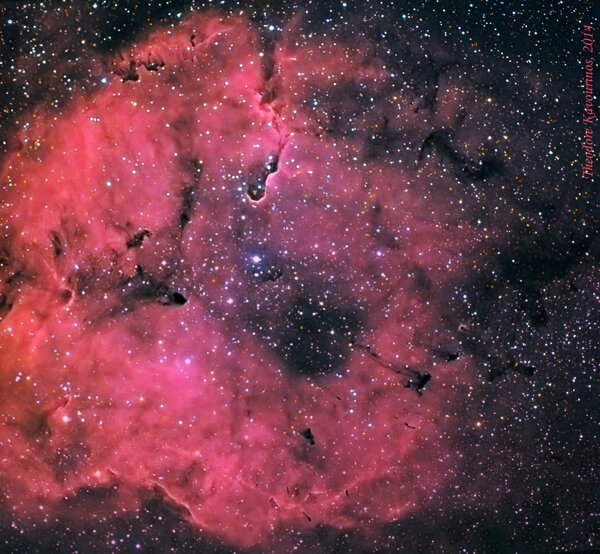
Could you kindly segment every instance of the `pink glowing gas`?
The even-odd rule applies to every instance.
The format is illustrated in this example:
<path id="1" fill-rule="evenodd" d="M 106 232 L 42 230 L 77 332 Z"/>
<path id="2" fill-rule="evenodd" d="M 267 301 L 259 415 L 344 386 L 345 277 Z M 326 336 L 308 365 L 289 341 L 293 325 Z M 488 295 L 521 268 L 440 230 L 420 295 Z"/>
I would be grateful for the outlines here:
<path id="1" fill-rule="evenodd" d="M 76 98 L 59 116 L 40 109 L 31 113 L 14 150 L 5 158 L 2 178 L 10 193 L 2 204 L 2 284 L 0 333 L 2 486 L 8 508 L 19 518 L 73 517 L 60 511 L 63 499 L 93 488 L 116 485 L 100 510 L 135 510 L 142 490 L 151 490 L 180 509 L 198 530 L 239 546 L 263 545 L 283 531 L 325 525 L 367 533 L 416 509 L 451 480 L 456 460 L 446 441 L 455 397 L 462 395 L 472 379 L 466 360 L 439 360 L 432 352 L 449 337 L 440 296 L 467 265 L 484 238 L 455 214 L 460 205 L 450 183 L 443 196 L 428 193 L 429 182 L 440 179 L 427 160 L 420 164 L 392 164 L 365 136 L 409 127 L 426 138 L 432 123 L 389 86 L 390 70 L 369 54 L 369 46 L 299 36 L 294 20 L 267 53 L 247 19 L 206 14 L 154 32 L 116 57 L 93 62 L 105 75 L 100 88 Z M 450 79 L 440 85 L 440 121 L 453 120 L 461 106 L 461 90 Z M 371 106 L 358 111 L 354 89 L 379 97 Z M 433 376 L 423 389 L 413 385 L 426 374 Z M 481 139 L 475 131 L 466 137 L 474 149 Z"/>

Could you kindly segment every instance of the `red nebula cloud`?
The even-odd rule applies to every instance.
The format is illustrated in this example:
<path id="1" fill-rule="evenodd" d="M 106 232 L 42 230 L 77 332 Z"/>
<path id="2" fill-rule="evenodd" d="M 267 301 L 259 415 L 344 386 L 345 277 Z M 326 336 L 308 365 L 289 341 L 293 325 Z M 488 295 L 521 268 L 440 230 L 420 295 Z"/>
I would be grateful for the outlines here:
<path id="1" fill-rule="evenodd" d="M 107 80 L 100 89 L 74 99 L 60 115 L 34 110 L 18 137 L 20 145 L 4 158 L 2 224 L 0 367 L 3 385 L 0 391 L 3 509 L 24 521 L 83 518 L 118 509 L 133 511 L 139 506 L 141 491 L 152 490 L 181 509 L 198 530 L 238 546 L 264 545 L 288 532 L 324 525 L 369 533 L 423 505 L 451 481 L 460 454 L 449 451 L 447 438 L 457 397 L 462 399 L 473 377 L 466 360 L 439 360 L 433 354 L 451 327 L 442 306 L 445 292 L 466 267 L 482 238 L 456 215 L 457 196 L 449 185 L 444 199 L 427 193 L 429 183 L 440 178 L 428 164 L 389 164 L 383 151 L 368 150 L 365 135 L 409 127 L 424 140 L 431 125 L 388 85 L 391 72 L 362 46 L 295 36 L 294 21 L 265 55 L 256 32 L 247 19 L 205 14 L 154 32 L 110 60 L 96 59 Z M 112 486 L 110 494 L 84 515 L 65 513 L 63 499 Z M 460 108 L 459 93 L 450 80 L 442 86 L 440 118 L 449 121 Z M 353 90 L 362 89 L 378 101 L 360 113 Z M 426 373 L 433 377 L 422 392 L 410 384 Z M 260 184 L 262 198 L 253 201 L 247 191 Z M 298 329 L 290 320 L 298 316 L 303 323 Z"/>

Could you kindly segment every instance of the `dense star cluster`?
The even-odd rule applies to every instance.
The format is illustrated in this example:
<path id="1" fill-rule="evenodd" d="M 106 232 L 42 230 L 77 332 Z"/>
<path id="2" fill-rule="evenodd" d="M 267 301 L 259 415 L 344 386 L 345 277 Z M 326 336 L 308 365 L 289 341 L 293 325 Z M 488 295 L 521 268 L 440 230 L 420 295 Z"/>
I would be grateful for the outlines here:
<path id="1" fill-rule="evenodd" d="M 598 549 L 598 326 L 600 322 L 599 205 L 595 180 L 581 176 L 583 114 L 581 30 L 584 24 L 600 35 L 591 3 L 566 7 L 563 2 L 374 2 L 355 5 L 352 1 L 90 2 L 7 2 L 0 7 L 0 453 L 0 550 L 8 552 L 535 552 Z"/>

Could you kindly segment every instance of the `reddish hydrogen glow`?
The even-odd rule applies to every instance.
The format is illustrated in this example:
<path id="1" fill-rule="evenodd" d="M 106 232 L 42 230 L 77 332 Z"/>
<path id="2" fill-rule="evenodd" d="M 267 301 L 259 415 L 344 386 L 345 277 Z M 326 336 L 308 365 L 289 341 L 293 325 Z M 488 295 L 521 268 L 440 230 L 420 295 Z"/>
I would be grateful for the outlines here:
<path id="1" fill-rule="evenodd" d="M 32 115 L 19 137 L 21 145 L 5 159 L 3 180 L 11 191 L 3 206 L 2 318 L 0 332 L 2 482 L 6 507 L 22 518 L 48 518 L 59 510 L 61 499 L 86 488 L 119 483 L 118 491 L 96 509 L 136 509 L 139 490 L 156 488 L 167 501 L 179 505 L 197 528 L 237 545 L 263 544 L 284 529 L 304 529 L 322 524 L 368 532 L 419 507 L 452 478 L 456 460 L 445 440 L 457 396 L 462 396 L 471 378 L 466 361 L 436 362 L 430 353 L 444 331 L 440 297 L 447 283 L 461 273 L 481 238 L 455 215 L 456 198 L 450 187 L 444 199 L 425 192 L 436 174 L 428 165 L 399 167 L 368 153 L 358 133 L 336 134 L 329 110 L 321 109 L 312 92 L 338 89 L 341 114 L 355 109 L 343 88 L 365 84 L 385 98 L 354 123 L 361 132 L 378 127 L 384 116 L 391 130 L 407 125 L 427 137 L 429 122 L 386 85 L 390 71 L 360 48 L 311 38 L 296 43 L 293 23 L 267 57 L 247 20 L 206 15 L 189 18 L 178 27 L 157 31 L 113 60 L 97 60 L 106 67 L 106 84 L 95 93 L 77 98 L 59 118 L 40 110 Z M 364 307 L 368 315 L 340 371 L 321 378 L 298 377 L 285 369 L 283 362 L 247 322 L 254 304 L 288 303 L 304 279 Z M 246 282 L 244 260 L 262 256 L 258 243 L 300 267 L 252 289 Z M 440 85 L 440 120 L 451 120 L 459 110 L 461 90 L 449 81 Z M 410 367 L 434 376 L 422 395 L 405 386 Z M 248 199 L 246 187 L 262 175 L 267 194 L 257 203 Z M 165 283 L 186 298 L 179 303 L 155 283 Z M 265 165 L 276 158 L 277 170 L 265 174 Z M 265 80 L 265 65 L 272 64 L 272 76 Z"/>

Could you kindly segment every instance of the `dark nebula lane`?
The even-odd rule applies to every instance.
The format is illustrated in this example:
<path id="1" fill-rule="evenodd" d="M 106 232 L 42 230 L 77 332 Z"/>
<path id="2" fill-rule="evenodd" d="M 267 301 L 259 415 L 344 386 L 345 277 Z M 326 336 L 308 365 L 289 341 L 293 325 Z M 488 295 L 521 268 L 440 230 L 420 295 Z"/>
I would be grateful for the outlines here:
<path id="1" fill-rule="evenodd" d="M 445 2 L 396 6 L 391 3 L 222 3 L 218 8 L 191 3 L 71 2 L 3 6 L 0 84 L 3 102 L 0 168 L 0 550 L 8 552 L 536 552 L 598 549 L 599 534 L 591 483 L 597 471 L 599 278 L 597 190 L 577 173 L 579 20 L 592 22 L 591 10 L 511 2 L 513 8 Z M 543 60 L 541 47 L 559 46 Z M 557 20 L 569 28 L 557 36 Z"/>

